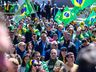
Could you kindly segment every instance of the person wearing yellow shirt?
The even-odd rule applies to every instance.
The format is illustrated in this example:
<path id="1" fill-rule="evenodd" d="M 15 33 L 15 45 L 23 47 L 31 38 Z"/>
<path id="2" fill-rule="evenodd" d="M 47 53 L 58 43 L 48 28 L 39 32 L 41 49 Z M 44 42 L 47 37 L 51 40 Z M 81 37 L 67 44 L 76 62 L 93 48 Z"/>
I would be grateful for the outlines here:
<path id="1" fill-rule="evenodd" d="M 9 12 L 12 6 L 11 6 L 9 2 L 7 2 L 5 6 L 5 12 Z"/>

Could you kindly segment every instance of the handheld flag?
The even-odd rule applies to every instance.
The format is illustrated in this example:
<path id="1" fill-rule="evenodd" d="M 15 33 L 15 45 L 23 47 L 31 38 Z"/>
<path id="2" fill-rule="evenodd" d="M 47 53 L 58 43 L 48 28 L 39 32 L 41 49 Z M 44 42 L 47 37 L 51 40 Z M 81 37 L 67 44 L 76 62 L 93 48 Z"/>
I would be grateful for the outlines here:
<path id="1" fill-rule="evenodd" d="M 23 13 L 27 16 L 33 13 L 35 13 L 34 8 L 33 10 L 33 6 L 31 6 L 30 0 L 25 0 L 25 1 L 21 6 L 19 10 L 17 11 L 16 15 L 20 14 L 24 14 Z"/>
<path id="2" fill-rule="evenodd" d="M 16 24 L 17 23 L 21 20 L 27 16 L 24 15 L 17 15 L 15 16 L 14 16 L 13 20 Z"/>
<path id="3" fill-rule="evenodd" d="M 25 3 L 23 4 L 23 8 L 20 10 L 24 12 L 23 13 L 25 12 L 26 17 L 27 16 L 31 14 L 31 13 L 35 13 L 31 5 L 30 0 L 25 0 Z"/>
<path id="4" fill-rule="evenodd" d="M 71 22 L 76 19 L 76 14 L 70 11 L 68 7 L 66 7 L 62 13 L 61 15 L 61 19 L 64 24 L 64 26 L 65 26 Z"/>
<path id="5" fill-rule="evenodd" d="M 63 22 L 60 20 L 61 12 L 59 9 L 55 16 L 54 20 L 59 24 Z"/>
<path id="6" fill-rule="evenodd" d="M 75 7 L 77 7 L 81 9 L 82 10 L 87 7 L 93 4 L 96 0 L 71 0 L 71 1 Z"/>
<path id="7" fill-rule="evenodd" d="M 31 6 L 30 0 L 25 0 L 25 1 L 18 10 L 15 15 L 13 19 L 17 24 L 19 21 L 27 16 L 29 16 L 31 14 L 36 12 L 34 11 L 33 6 Z"/>
<path id="8" fill-rule="evenodd" d="M 26 6 L 27 4 L 27 8 L 30 14 L 31 13 L 35 13 L 35 10 L 34 12 L 33 6 L 31 6 L 30 0 L 25 0 Z"/>
<path id="9" fill-rule="evenodd" d="M 70 11 L 73 12 L 78 15 L 78 13 L 79 13 L 81 9 L 77 7 L 75 7 Z"/>
<path id="10" fill-rule="evenodd" d="M 92 12 L 89 16 L 85 21 L 85 23 L 89 26 L 93 25 L 96 19 L 96 14 L 93 10 Z"/>

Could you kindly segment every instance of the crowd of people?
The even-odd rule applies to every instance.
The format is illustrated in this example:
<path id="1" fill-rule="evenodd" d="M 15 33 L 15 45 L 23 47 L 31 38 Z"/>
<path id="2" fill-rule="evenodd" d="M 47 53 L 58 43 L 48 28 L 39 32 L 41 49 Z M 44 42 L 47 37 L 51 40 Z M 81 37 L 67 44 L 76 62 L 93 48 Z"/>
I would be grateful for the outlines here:
<path id="1" fill-rule="evenodd" d="M 44 0 L 42 3 L 42 4 L 37 3 L 39 2 L 35 2 L 35 0 L 32 0 L 30 3 L 32 7 L 35 12 L 35 14 L 33 13 L 32 15 L 31 13 L 33 20 L 35 16 L 36 17 L 40 18 L 45 17 L 47 19 L 51 19 L 52 16 L 54 18 L 59 9 L 56 4 L 52 5 L 51 6 L 51 2 L 49 0 L 47 4 Z M 19 10 L 22 5 L 20 5 L 20 3 L 18 1 L 14 2 L 7 1 L 3 3 L 6 3 L 1 5 L 2 7 L 3 9 L 4 7 L 4 11 L 7 13 L 16 13 L 18 10 L 18 8 Z M 65 6 L 64 4 L 61 8 L 60 6 L 60 8 L 62 12 Z M 22 14 L 22 11 L 21 12 Z"/>
<path id="2" fill-rule="evenodd" d="M 55 3 L 53 9 L 51 5 L 49 0 L 48 3 L 49 4 L 45 4 L 44 0 L 42 5 L 41 3 L 41 6 L 36 3 L 33 5 L 37 4 L 39 7 L 38 11 L 30 16 L 26 16 L 28 17 L 22 19 L 17 23 L 16 23 L 12 20 L 14 16 L 12 15 L 5 15 L 5 18 L 3 18 L 2 12 L 0 15 L 0 64 L 1 62 L 0 68 L 0 72 L 96 72 L 96 56 L 95 58 L 96 52 L 95 54 L 96 48 L 96 23 L 93 25 L 89 27 L 83 22 L 80 23 L 80 24 L 75 21 L 73 21 L 69 24 L 66 26 L 65 27 L 63 23 L 59 24 L 54 20 L 54 18 L 58 10 L 58 9 Z M 7 65 L 9 67 L 3 67 L 3 62 L 6 63 L 5 58 L 8 60 Z M 3 31 L 3 26 L 1 26 L 5 24 L 7 28 L 7 29 Z M 64 9 L 64 6 L 63 4 L 61 11 L 65 10 Z M 4 60 L 3 60 L 3 56 L 4 56 Z M 9 61 L 10 64 L 8 64 Z M 31 0 L 33 1 L 35 0 Z"/>

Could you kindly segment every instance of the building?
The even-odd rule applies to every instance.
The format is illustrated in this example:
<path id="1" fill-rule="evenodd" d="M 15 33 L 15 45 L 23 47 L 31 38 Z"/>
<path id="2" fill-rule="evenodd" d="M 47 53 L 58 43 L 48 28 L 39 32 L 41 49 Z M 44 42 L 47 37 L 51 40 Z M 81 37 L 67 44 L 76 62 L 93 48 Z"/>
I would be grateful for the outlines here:
<path id="1" fill-rule="evenodd" d="M 71 0 L 53 0 L 53 4 L 56 3 L 57 5 L 57 6 L 61 7 L 63 5 L 71 7 L 73 7 L 72 2 L 71 4 Z"/>
<path id="2" fill-rule="evenodd" d="M 58 7 L 61 7 L 63 5 L 71 7 L 73 7 L 73 6 L 70 0 L 50 0 L 52 5 L 55 4 L 57 4 Z M 45 1 L 47 3 L 48 0 L 34 0 L 38 2 L 38 3 L 42 3 L 42 1 Z"/>

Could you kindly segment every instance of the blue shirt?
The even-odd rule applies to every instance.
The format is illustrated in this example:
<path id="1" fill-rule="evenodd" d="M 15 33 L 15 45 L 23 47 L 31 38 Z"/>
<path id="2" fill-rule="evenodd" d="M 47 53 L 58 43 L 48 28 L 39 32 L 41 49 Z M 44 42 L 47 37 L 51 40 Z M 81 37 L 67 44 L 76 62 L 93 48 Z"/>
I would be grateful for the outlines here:
<path id="1" fill-rule="evenodd" d="M 42 54 L 40 55 L 45 56 L 45 52 L 46 44 L 45 42 L 42 42 L 43 50 Z"/>

